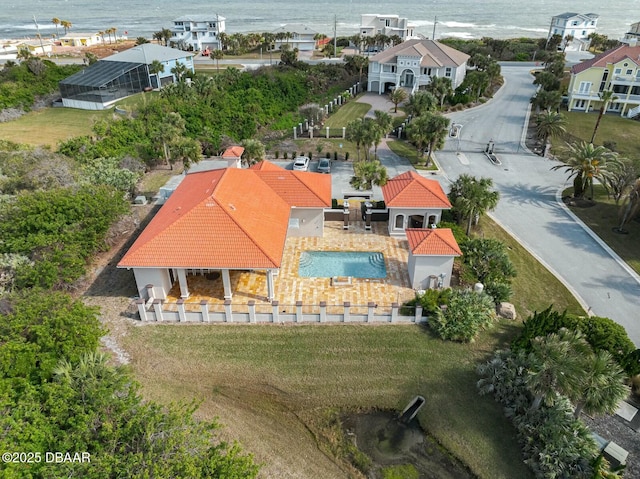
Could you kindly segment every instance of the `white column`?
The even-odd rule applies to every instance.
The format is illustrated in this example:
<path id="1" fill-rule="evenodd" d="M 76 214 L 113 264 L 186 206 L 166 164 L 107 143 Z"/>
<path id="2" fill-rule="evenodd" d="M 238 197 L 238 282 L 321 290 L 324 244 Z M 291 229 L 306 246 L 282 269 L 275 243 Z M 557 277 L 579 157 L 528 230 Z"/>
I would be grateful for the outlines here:
<path id="1" fill-rule="evenodd" d="M 178 277 L 178 279 L 180 287 L 181 298 L 185 299 L 189 297 L 190 293 L 189 293 L 185 269 L 181 268 L 177 269 Z"/>
<path id="2" fill-rule="evenodd" d="M 273 300 L 275 295 L 274 292 L 274 287 L 273 270 L 269 269 L 268 271 L 267 269 L 267 298 L 268 302 Z"/>
<path id="3" fill-rule="evenodd" d="M 224 298 L 225 300 L 229 299 L 229 301 L 232 297 L 232 292 L 231 287 L 229 270 L 227 269 L 223 269 L 222 271 L 222 275 L 224 290 Z"/>

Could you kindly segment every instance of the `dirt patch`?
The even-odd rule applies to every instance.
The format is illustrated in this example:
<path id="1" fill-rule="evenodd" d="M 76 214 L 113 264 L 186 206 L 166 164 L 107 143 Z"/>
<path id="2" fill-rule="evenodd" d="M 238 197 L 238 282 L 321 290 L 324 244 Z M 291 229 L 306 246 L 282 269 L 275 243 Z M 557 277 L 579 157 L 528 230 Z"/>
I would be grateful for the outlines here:
<path id="1" fill-rule="evenodd" d="M 577 198 L 569 196 L 564 196 L 562 199 L 567 206 L 579 208 L 587 208 L 595 206 L 596 202 L 590 199 L 584 198 Z"/>
<path id="2" fill-rule="evenodd" d="M 382 469 L 386 466 L 412 464 L 419 472 L 421 479 L 470 479 L 474 477 L 463 465 L 439 446 L 436 441 L 427 434 L 415 420 L 403 425 L 397 419 L 398 413 L 391 411 L 375 411 L 369 413 L 352 415 L 345 418 L 344 423 L 347 434 L 352 436 L 358 448 L 374 461 L 369 477 L 375 479 L 382 477 Z"/>

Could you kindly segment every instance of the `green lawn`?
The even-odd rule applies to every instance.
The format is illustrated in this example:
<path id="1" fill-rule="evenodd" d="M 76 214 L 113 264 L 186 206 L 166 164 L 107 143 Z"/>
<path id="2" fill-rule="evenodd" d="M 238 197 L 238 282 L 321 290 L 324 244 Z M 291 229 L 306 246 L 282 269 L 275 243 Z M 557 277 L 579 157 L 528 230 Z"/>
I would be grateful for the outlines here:
<path id="1" fill-rule="evenodd" d="M 615 201 L 608 198 L 605 190 L 597 184 L 594 189 L 596 202 L 595 206 L 583 208 L 571 207 L 571 211 L 590 227 L 593 231 L 638 273 L 640 274 L 640 222 L 633 220 L 627 223 L 624 228 L 629 234 L 621 234 L 614 232 L 613 228 L 619 226 L 619 215 L 620 207 L 615 205 Z M 569 196 L 573 195 L 573 188 L 563 191 L 563 195 Z"/>
<path id="2" fill-rule="evenodd" d="M 229 435 L 238 439 L 264 463 L 264 477 L 344 477 L 318 448 L 328 452 L 334 431 L 327 420 L 335 410 L 354 411 L 379 408 L 400 410 L 418 393 L 428 399 L 419 414 L 419 421 L 445 448 L 464 461 L 478 476 L 488 478 L 524 478 L 532 477 L 521 458 L 514 431 L 499 405 L 490 397 L 477 395 L 475 366 L 518 330 L 516 323 L 505 322 L 484 333 L 475 344 L 466 345 L 442 341 L 420 326 L 317 325 L 301 326 L 175 326 L 131 327 L 126 338 L 126 350 L 131 353 L 133 369 L 144 387 L 145 396 L 165 401 L 202 399 L 199 414 L 205 417 L 220 415 Z"/>
<path id="3" fill-rule="evenodd" d="M 601 145 L 606 141 L 612 141 L 616 143 L 616 149 L 621 155 L 634 160 L 640 164 L 640 143 L 636 140 L 640 134 L 640 122 L 621 117 L 617 114 L 613 113 L 606 113 L 602 118 L 595 140 L 596 145 Z M 586 141 L 590 141 L 597 119 L 598 113 L 570 112 L 564 112 L 567 118 L 567 133 L 572 137 Z M 554 139 L 553 142 L 554 147 L 563 146 L 566 140 L 562 139 Z"/>
<path id="4" fill-rule="evenodd" d="M 16 120 L 0 123 L 0 137 L 20 144 L 43 145 L 55 148 L 60 141 L 64 141 L 74 137 L 91 134 L 94 122 L 98 120 L 111 117 L 115 114 L 113 109 L 98 111 L 64 108 L 46 108 L 41 110 L 28 113 Z M 128 111 L 146 101 L 148 97 L 157 94 L 154 92 L 149 93 L 140 93 L 117 102 L 117 106 Z"/>
<path id="5" fill-rule="evenodd" d="M 371 109 L 371 104 L 361 103 L 352 100 L 341 106 L 336 112 L 332 113 L 324 123 L 324 127 L 335 128 L 347 127 L 348 123 L 356 119 L 361 118 Z"/>
<path id="6" fill-rule="evenodd" d="M 424 166 L 427 157 L 425 156 L 420 157 L 415 147 L 408 142 L 403 140 L 392 140 L 387 143 L 390 149 L 399 156 L 408 159 L 415 168 L 419 169 L 436 170 L 437 168 L 436 164 L 433 161 L 428 168 Z"/>

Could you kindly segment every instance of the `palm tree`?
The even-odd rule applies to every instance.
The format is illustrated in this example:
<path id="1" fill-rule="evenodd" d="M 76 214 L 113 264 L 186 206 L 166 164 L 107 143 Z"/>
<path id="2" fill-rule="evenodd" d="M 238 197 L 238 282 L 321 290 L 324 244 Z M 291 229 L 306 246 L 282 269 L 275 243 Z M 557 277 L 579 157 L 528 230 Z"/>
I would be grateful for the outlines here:
<path id="1" fill-rule="evenodd" d="M 246 139 L 241 142 L 242 147 L 244 147 L 244 152 L 242 156 L 245 161 L 250 165 L 251 165 L 260 161 L 264 158 L 265 154 L 265 147 L 259 140 L 255 139 Z"/>
<path id="2" fill-rule="evenodd" d="M 64 29 L 64 30 L 65 36 L 70 28 L 71 30 L 72 24 L 70 21 L 66 20 L 61 20 L 60 24 Z"/>
<path id="3" fill-rule="evenodd" d="M 606 90 L 599 93 L 599 97 L 601 102 L 601 105 L 596 123 L 593 132 L 590 143 L 594 143 L 595 138 L 601 119 L 605 112 L 610 102 L 618 100 L 618 98 L 612 90 Z"/>
<path id="4" fill-rule="evenodd" d="M 602 350 L 587 357 L 585 364 L 585 372 L 579 376 L 579 384 L 569 397 L 576 405 L 574 416 L 578 417 L 583 410 L 590 415 L 596 414 L 613 413 L 616 409 L 619 401 L 628 394 L 628 389 L 624 383 L 627 376 L 608 351 Z"/>
<path id="5" fill-rule="evenodd" d="M 438 102 L 436 98 L 431 92 L 420 90 L 410 96 L 405 108 L 408 114 L 418 117 L 421 115 L 434 109 Z"/>
<path id="6" fill-rule="evenodd" d="M 412 121 L 407 128 L 407 137 L 415 144 L 420 156 L 424 156 L 424 146 L 428 147 L 428 153 L 425 165 L 428 166 L 431 162 L 433 151 L 443 148 L 448 131 L 450 120 L 439 114 L 426 112 Z"/>
<path id="7" fill-rule="evenodd" d="M 623 226 L 637 213 L 640 208 L 640 179 L 637 179 L 634 185 L 628 195 L 621 209 L 620 220 L 619 226 L 617 228 L 616 232 L 624 232 Z"/>
<path id="8" fill-rule="evenodd" d="M 219 73 L 219 60 L 223 59 L 224 55 L 223 51 L 219 49 L 217 49 L 212 51 L 210 55 L 213 60 L 215 60 L 216 64 L 216 69 Z"/>
<path id="9" fill-rule="evenodd" d="M 363 189 L 370 190 L 374 184 L 378 186 L 384 186 L 387 182 L 388 177 L 386 168 L 378 160 L 372 161 L 358 161 L 353 164 L 354 171 L 354 175 L 350 181 L 350 185 L 357 190 Z"/>
<path id="10" fill-rule="evenodd" d="M 536 93 L 531 99 L 531 104 L 535 106 L 536 109 L 536 113 L 540 113 L 541 110 L 558 111 L 562 101 L 562 97 L 561 92 L 557 90 L 553 90 L 539 89 Z"/>
<path id="11" fill-rule="evenodd" d="M 149 66 L 149 73 L 156 76 L 157 84 L 157 86 L 159 89 L 161 84 L 159 74 L 160 73 L 164 72 L 165 68 L 164 64 L 158 60 L 153 60 L 151 64 Z"/>
<path id="12" fill-rule="evenodd" d="M 545 157 L 547 152 L 549 138 L 561 136 L 566 132 L 566 119 L 563 114 L 554 112 L 548 110 L 540 114 L 535 117 L 536 125 L 536 134 L 538 138 L 542 140 L 543 146 L 542 156 Z"/>
<path id="13" fill-rule="evenodd" d="M 469 235 L 474 220 L 478 217 L 493 209 L 497 206 L 499 199 L 499 192 L 492 190 L 493 182 L 490 178 L 482 178 L 478 179 L 467 174 L 463 174 L 452 184 L 450 192 L 448 196 L 455 210 L 458 214 L 460 219 L 467 219 L 467 235 Z"/>
<path id="14" fill-rule="evenodd" d="M 55 25 L 56 31 L 56 37 L 58 37 L 59 36 L 58 25 L 62 24 L 61 23 L 60 19 L 56 17 L 55 17 L 51 20 L 54 25 Z"/>
<path id="15" fill-rule="evenodd" d="M 366 134 L 366 128 L 362 119 L 358 118 L 348 123 L 346 129 L 346 139 L 355 143 L 358 157 L 357 160 L 360 161 L 360 149 L 363 144 L 365 140 Z"/>
<path id="16" fill-rule="evenodd" d="M 590 347 L 579 331 L 571 331 L 563 328 L 557 333 L 552 333 L 545 337 L 538 337 L 532 340 L 532 349 L 529 356 L 530 364 L 525 381 L 527 388 L 534 397 L 531 407 L 532 410 L 537 410 L 543 402 L 550 405 L 556 400 L 557 394 L 574 395 L 579 386 L 580 376 L 584 371 L 583 366 L 583 355 L 590 353 Z"/>
<path id="17" fill-rule="evenodd" d="M 408 98 L 408 94 L 403 88 L 396 88 L 389 93 L 390 100 L 394 105 L 394 113 L 397 113 L 398 104 L 402 103 L 404 101 Z"/>
<path id="18" fill-rule="evenodd" d="M 430 92 L 438 99 L 440 108 L 442 110 L 446 97 L 452 95 L 454 92 L 452 85 L 451 79 L 444 77 L 432 77 L 430 82 L 425 89 Z"/>
<path id="19" fill-rule="evenodd" d="M 568 157 L 563 164 L 552 167 L 552 171 L 564 168 L 566 173 L 570 173 L 568 179 L 574 178 L 574 196 L 578 198 L 582 198 L 587 187 L 590 186 L 591 196 L 592 200 L 594 197 L 593 180 L 598 179 L 604 183 L 607 172 L 608 164 L 613 168 L 620 164 L 616 154 L 601 145 L 596 147 L 591 143 L 582 142 L 578 144 L 569 145 Z"/>

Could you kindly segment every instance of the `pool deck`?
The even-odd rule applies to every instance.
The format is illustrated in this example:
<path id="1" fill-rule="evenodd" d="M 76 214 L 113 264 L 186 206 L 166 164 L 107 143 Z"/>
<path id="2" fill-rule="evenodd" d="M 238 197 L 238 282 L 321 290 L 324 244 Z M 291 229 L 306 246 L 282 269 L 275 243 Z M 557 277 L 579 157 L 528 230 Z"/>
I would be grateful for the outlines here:
<path id="1" fill-rule="evenodd" d="M 275 279 L 275 297 L 282 310 L 293 310 L 297 301 L 302 301 L 304 312 L 315 310 L 321 301 L 327 302 L 329 312 L 333 304 L 342 307 L 344 302 L 350 302 L 353 307 L 364 306 L 373 301 L 381 308 L 389 308 L 393 302 L 401 303 L 415 297 L 415 292 L 411 287 L 407 268 L 408 246 L 406 238 L 389 237 L 386 222 L 373 222 L 371 231 L 365 230 L 363 221 L 352 221 L 349 230 L 343 230 L 343 222 L 325 222 L 323 237 L 299 237 L 287 238 L 280 270 Z M 305 278 L 298 275 L 300 252 L 311 251 L 362 251 L 381 252 L 384 256 L 387 273 L 386 279 L 367 279 L 353 278 L 350 285 L 333 286 L 330 278 Z M 267 292 L 265 271 L 230 271 L 233 295 L 232 300 L 233 310 L 244 311 L 249 300 L 254 300 L 258 311 L 267 311 L 271 306 L 266 297 Z M 188 285 L 191 295 L 185 301 L 186 309 L 197 309 L 203 299 L 213 307 L 224 304 L 222 278 L 209 279 L 205 276 L 188 275 Z M 176 283 L 168 295 L 166 309 L 174 309 L 171 305 L 179 299 L 180 289 Z"/>

